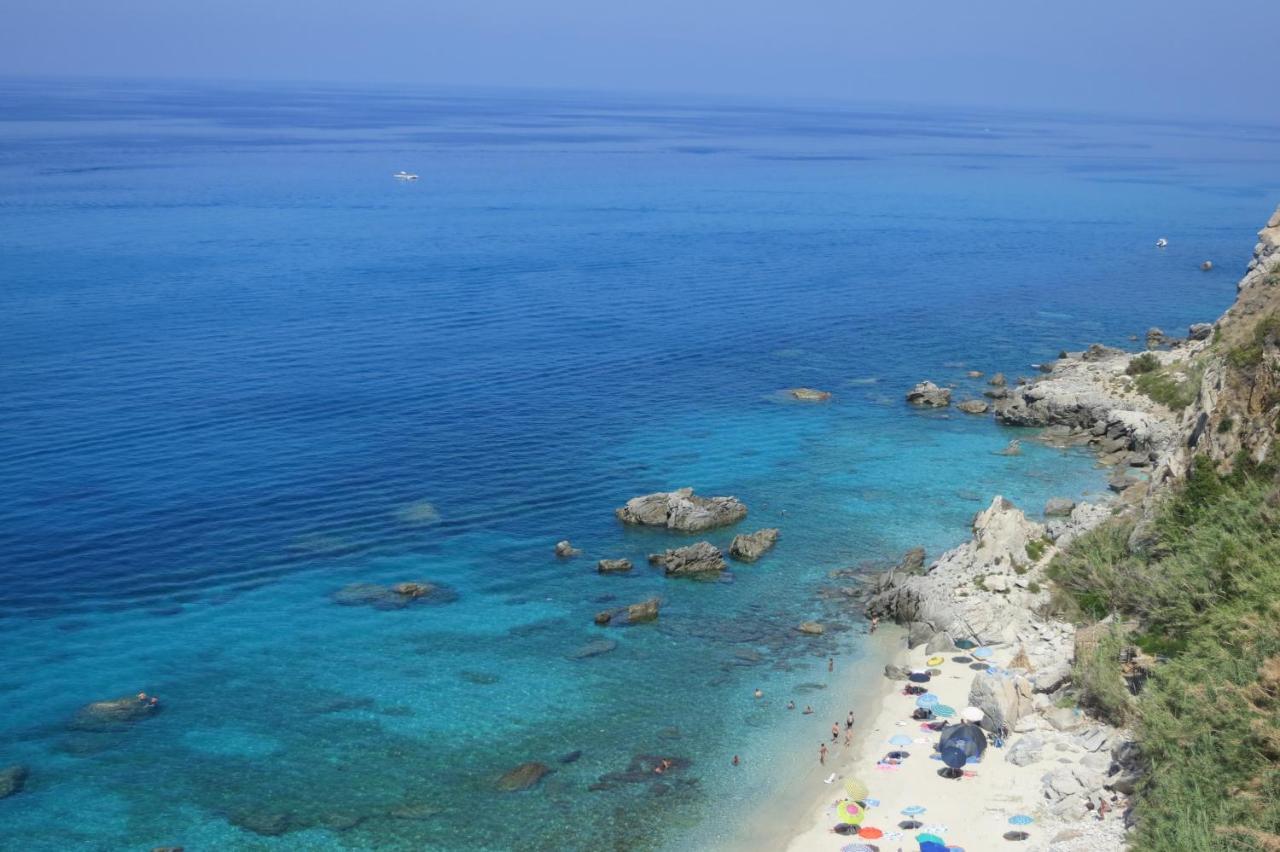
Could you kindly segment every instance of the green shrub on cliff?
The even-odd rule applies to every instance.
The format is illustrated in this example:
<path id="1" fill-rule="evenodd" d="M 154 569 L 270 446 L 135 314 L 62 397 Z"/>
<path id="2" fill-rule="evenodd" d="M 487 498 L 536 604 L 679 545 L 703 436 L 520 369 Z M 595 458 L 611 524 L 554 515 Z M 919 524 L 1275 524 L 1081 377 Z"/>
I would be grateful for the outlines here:
<path id="1" fill-rule="evenodd" d="M 1160 360 L 1153 354 L 1148 352 L 1137 356 L 1131 359 L 1125 370 L 1126 374 L 1133 376 L 1152 372 L 1160 367 Z"/>
<path id="2" fill-rule="evenodd" d="M 1269 341 L 1274 344 L 1280 337 L 1280 314 L 1273 313 L 1258 321 L 1255 325 L 1250 341 L 1236 346 L 1226 353 L 1227 360 L 1234 366 L 1241 369 L 1250 369 L 1261 364 L 1266 346 Z"/>
<path id="3" fill-rule="evenodd" d="M 1114 613 L 1129 613 L 1136 608 L 1135 596 L 1143 594 L 1137 579 L 1143 567 L 1140 561 L 1129 554 L 1128 541 L 1134 525 L 1131 520 L 1122 517 L 1111 519 L 1073 541 L 1069 548 L 1055 556 L 1048 568 L 1048 574 L 1062 594 L 1059 598 L 1060 607 L 1066 616 L 1082 616 L 1095 621 Z"/>
<path id="4" fill-rule="evenodd" d="M 1195 401 L 1199 392 L 1204 370 L 1203 364 L 1196 362 L 1178 363 L 1138 375 L 1136 379 L 1136 386 L 1138 390 L 1156 402 L 1160 403 L 1175 411 L 1180 410 Z"/>

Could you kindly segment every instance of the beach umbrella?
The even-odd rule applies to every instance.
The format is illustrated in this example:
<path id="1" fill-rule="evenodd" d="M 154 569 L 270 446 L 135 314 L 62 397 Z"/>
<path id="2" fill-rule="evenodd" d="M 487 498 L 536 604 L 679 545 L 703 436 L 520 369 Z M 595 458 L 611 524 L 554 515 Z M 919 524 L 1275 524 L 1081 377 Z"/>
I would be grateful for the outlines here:
<path id="1" fill-rule="evenodd" d="M 972 658 L 971 657 L 960 655 L 962 656 L 956 656 L 952 658 L 952 662 L 956 663 L 965 664 L 972 662 Z"/>
<path id="2" fill-rule="evenodd" d="M 956 710 L 948 705 L 936 704 L 930 707 L 934 714 L 943 718 L 948 718 L 955 715 Z"/>
<path id="3" fill-rule="evenodd" d="M 886 757 L 899 760 L 904 759 L 909 757 L 911 753 L 901 750 L 889 751 Z"/>
<path id="4" fill-rule="evenodd" d="M 898 827 L 904 831 L 914 831 L 924 825 L 919 819 L 904 819 L 902 822 L 898 823 Z"/>
<path id="5" fill-rule="evenodd" d="M 865 812 L 863 808 L 855 802 L 847 801 L 840 804 L 837 808 L 837 816 L 840 821 L 849 825 L 859 825 L 865 817 Z"/>
<path id="6" fill-rule="evenodd" d="M 941 656 L 935 656 L 930 658 L 926 661 L 926 665 L 931 667 L 940 665 L 944 662 L 944 658 Z"/>
<path id="7" fill-rule="evenodd" d="M 947 852 L 946 847 L 941 843 L 930 841 L 925 841 L 920 843 L 920 852 Z"/>
<path id="8" fill-rule="evenodd" d="M 883 837 L 883 831 L 878 828 L 869 826 L 861 827 L 858 833 L 859 836 L 865 839 L 878 839 Z"/>
<path id="9" fill-rule="evenodd" d="M 993 656 L 993 651 L 990 647 L 983 647 L 975 648 L 970 653 L 971 656 L 979 660 L 988 659 Z"/>
<path id="10" fill-rule="evenodd" d="M 899 812 L 904 816 L 918 816 L 928 810 L 928 808 L 918 805 L 908 805 Z"/>
<path id="11" fill-rule="evenodd" d="M 846 793 L 851 800 L 858 801 L 865 801 L 869 793 L 869 788 L 864 782 L 857 778 L 852 777 L 845 780 L 844 788 Z"/>
<path id="12" fill-rule="evenodd" d="M 917 706 L 928 706 L 938 704 L 940 701 L 939 697 L 935 694 L 931 693 L 925 693 L 917 698 Z"/>
<path id="13" fill-rule="evenodd" d="M 841 852 L 879 852 L 877 847 L 862 843 L 855 843 L 843 846 Z"/>
<path id="14" fill-rule="evenodd" d="M 962 724 L 945 729 L 938 740 L 938 750 L 944 764 L 953 769 L 961 769 L 972 758 L 980 758 L 987 746 L 986 734 L 978 726 L 971 724 Z"/>
<path id="15" fill-rule="evenodd" d="M 1030 838 L 1029 832 L 1021 831 L 1010 831 L 1002 835 L 1003 839 L 1010 841 L 1024 841 Z"/>
<path id="16" fill-rule="evenodd" d="M 926 843 L 934 843 L 941 847 L 945 850 L 945 841 L 938 835 L 926 832 L 922 832 L 921 834 L 916 835 L 916 840 L 923 845 Z"/>
<path id="17" fill-rule="evenodd" d="M 899 734 L 889 738 L 888 742 L 892 745 L 901 746 L 912 744 L 912 738 L 902 734 Z"/>
<path id="18" fill-rule="evenodd" d="M 930 681 L 930 675 L 925 671 L 913 671 L 908 677 L 909 681 L 916 683 L 926 683 Z"/>
<path id="19" fill-rule="evenodd" d="M 1023 826 L 1032 824 L 1035 820 L 1033 818 L 1027 815 L 1023 815 L 1016 815 L 1009 818 L 1009 823 L 1016 826 Z"/>
<path id="20" fill-rule="evenodd" d="M 982 710 L 976 707 L 970 706 L 963 709 L 960 714 L 961 719 L 967 722 L 978 723 L 982 721 L 984 714 Z"/>

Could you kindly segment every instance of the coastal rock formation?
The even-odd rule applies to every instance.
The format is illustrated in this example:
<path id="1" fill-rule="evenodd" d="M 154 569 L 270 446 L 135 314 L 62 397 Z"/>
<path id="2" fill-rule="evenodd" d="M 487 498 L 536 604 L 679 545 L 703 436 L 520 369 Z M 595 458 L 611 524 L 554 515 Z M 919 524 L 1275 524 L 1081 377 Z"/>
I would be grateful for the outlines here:
<path id="1" fill-rule="evenodd" d="M 0 800 L 21 792 L 28 777 L 28 771 L 26 767 L 21 765 L 14 765 L 0 770 Z"/>
<path id="2" fill-rule="evenodd" d="M 787 390 L 791 397 L 799 401 L 810 402 L 822 402 L 829 401 L 833 395 L 829 392 L 805 387 L 800 387 Z"/>
<path id="3" fill-rule="evenodd" d="M 334 592 L 331 599 L 336 603 L 345 606 L 367 606 L 382 610 L 393 610 L 402 609 L 416 603 L 446 603 L 456 599 L 456 594 L 449 588 L 441 584 L 422 582 L 403 582 L 388 586 L 372 583 L 351 583 Z"/>
<path id="4" fill-rule="evenodd" d="M 951 389 L 942 388 L 929 381 L 922 381 L 913 387 L 906 395 L 907 402 L 914 405 L 926 407 L 946 407 L 950 405 Z"/>
<path id="5" fill-rule="evenodd" d="M 729 556 L 736 560 L 750 562 L 756 561 L 767 551 L 773 547 L 779 536 L 779 530 L 775 528 L 765 528 L 750 534 L 740 534 L 735 536 L 729 547 Z"/>
<path id="6" fill-rule="evenodd" d="M 75 730 L 100 732 L 118 730 L 156 715 L 159 711 L 161 705 L 151 703 L 150 699 L 136 695 L 127 695 L 119 698 L 91 703 L 81 708 L 71 722 L 70 727 Z"/>
<path id="7" fill-rule="evenodd" d="M 709 542 L 701 541 L 692 545 L 668 550 L 661 554 L 650 554 L 649 559 L 650 564 L 663 567 L 665 574 L 669 576 L 681 576 L 712 573 L 723 571 L 727 567 L 721 551 Z"/>
<path id="8" fill-rule="evenodd" d="M 602 574 L 611 573 L 619 573 L 631 571 L 633 567 L 632 561 L 625 559 L 602 559 L 597 562 L 597 571 Z"/>
<path id="9" fill-rule="evenodd" d="M 985 401 L 974 399 L 967 399 L 956 404 L 956 408 L 964 413 L 978 415 L 987 413 L 989 406 Z"/>
<path id="10" fill-rule="evenodd" d="M 797 630 L 801 633 L 808 635 L 823 635 L 825 632 L 825 627 L 820 623 L 812 621 L 806 621 L 798 625 Z"/>
<path id="11" fill-rule="evenodd" d="M 1006 388 L 1007 380 L 1005 376 L 1002 372 L 996 372 L 988 382 L 990 386 L 998 388 Z"/>
<path id="12" fill-rule="evenodd" d="M 560 558 L 572 558 L 581 555 L 582 551 L 572 545 L 569 540 L 561 540 L 555 544 L 555 555 Z"/>
<path id="13" fill-rule="evenodd" d="M 633 498 L 624 506 L 615 510 L 616 516 L 624 523 L 636 525 L 664 526 L 670 529 L 688 532 L 696 532 L 732 524 L 742 520 L 748 513 L 747 507 L 734 496 L 723 496 L 706 498 L 695 495 L 691 488 L 683 488 L 670 492 L 660 492 Z"/>
<path id="14" fill-rule="evenodd" d="M 515 767 L 504 774 L 499 778 L 496 785 L 498 790 L 505 792 L 514 792 L 527 790 L 537 785 L 543 777 L 552 771 L 547 765 L 539 762 L 526 762 Z"/>
<path id="15" fill-rule="evenodd" d="M 1191 341 L 1201 341 L 1208 340 L 1212 335 L 1214 328 L 1213 324 L 1209 323 L 1196 323 L 1189 326 L 1188 331 L 1188 336 Z"/>

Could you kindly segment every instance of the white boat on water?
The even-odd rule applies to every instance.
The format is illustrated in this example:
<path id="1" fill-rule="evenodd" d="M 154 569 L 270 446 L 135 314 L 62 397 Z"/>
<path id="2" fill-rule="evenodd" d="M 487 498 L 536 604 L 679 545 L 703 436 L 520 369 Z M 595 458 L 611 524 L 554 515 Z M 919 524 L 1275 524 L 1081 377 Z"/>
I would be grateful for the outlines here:
<path id="1" fill-rule="evenodd" d="M 1167 239 L 1162 237 L 1156 241 L 1156 247 L 1163 248 L 1167 247 L 1168 243 Z"/>
<path id="2" fill-rule="evenodd" d="M 419 179 L 418 174 L 409 173 L 403 170 L 394 174 L 393 176 L 396 180 L 405 181 L 415 181 Z"/>

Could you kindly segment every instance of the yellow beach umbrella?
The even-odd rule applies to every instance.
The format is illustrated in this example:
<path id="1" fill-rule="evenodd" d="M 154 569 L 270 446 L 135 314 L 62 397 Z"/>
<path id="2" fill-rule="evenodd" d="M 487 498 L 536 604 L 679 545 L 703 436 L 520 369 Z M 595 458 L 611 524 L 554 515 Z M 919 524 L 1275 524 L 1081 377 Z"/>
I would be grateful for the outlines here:
<path id="1" fill-rule="evenodd" d="M 846 780 L 844 786 L 846 793 L 851 800 L 860 801 L 865 801 L 869 794 L 869 789 L 865 782 L 857 778 L 850 777 Z"/>
<path id="2" fill-rule="evenodd" d="M 865 812 L 862 807 L 855 802 L 847 801 L 840 804 L 837 809 L 837 815 L 841 822 L 850 825 L 858 825 L 865 819 Z"/>

